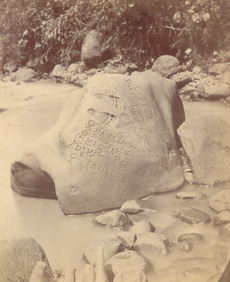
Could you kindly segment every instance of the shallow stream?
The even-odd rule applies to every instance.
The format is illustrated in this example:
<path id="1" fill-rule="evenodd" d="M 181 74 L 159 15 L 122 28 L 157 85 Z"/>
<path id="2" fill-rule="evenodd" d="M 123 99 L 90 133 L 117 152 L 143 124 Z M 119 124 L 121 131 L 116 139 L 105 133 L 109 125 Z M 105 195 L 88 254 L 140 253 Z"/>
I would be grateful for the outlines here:
<path id="1" fill-rule="evenodd" d="M 65 84 L 58 84 L 38 82 L 19 86 L 14 83 L 0 83 L 0 213 L 0 239 L 18 236 L 32 237 L 42 246 L 53 269 L 62 268 L 69 266 L 78 267 L 84 248 L 92 242 L 114 236 L 120 230 L 107 229 L 93 224 L 94 215 L 85 215 L 70 217 L 65 216 L 62 212 L 57 201 L 22 197 L 10 189 L 10 174 L 9 170 L 11 162 L 17 158 L 18 153 L 23 152 L 28 145 L 51 128 L 55 123 L 60 113 L 65 96 L 69 93 L 78 89 L 74 86 Z M 156 232 L 160 232 L 170 225 L 177 225 L 171 234 L 172 238 L 181 227 L 186 233 L 195 232 L 203 234 L 205 238 L 205 243 L 196 245 L 190 253 L 180 252 L 162 257 L 153 258 L 154 269 L 157 271 L 171 264 L 176 259 L 184 258 L 173 269 L 178 271 L 192 265 L 195 257 L 199 266 L 203 265 L 207 272 L 205 277 L 198 273 L 199 280 L 190 280 L 197 276 L 190 275 L 189 270 L 183 281 L 207 281 L 206 279 L 216 273 L 223 272 L 229 256 L 229 245 L 218 236 L 218 228 L 210 224 L 193 226 L 183 223 L 175 217 L 180 207 L 189 206 L 197 208 L 207 212 L 212 218 L 217 214 L 208 207 L 208 199 L 212 195 L 223 189 L 230 189 L 230 182 L 212 187 L 184 185 L 183 190 L 203 192 L 208 198 L 199 200 L 181 200 L 175 197 L 179 190 L 173 192 L 154 195 L 144 200 L 139 201 L 142 207 L 155 210 L 157 212 L 146 211 L 141 214 L 132 216 L 133 221 L 148 220 L 156 227 Z M 187 118 L 198 114 L 209 113 L 225 120 L 230 124 L 230 109 L 221 102 L 214 102 L 200 101 L 198 102 L 184 102 L 185 109 Z M 173 273 L 170 280 L 165 279 L 165 272 L 161 276 L 159 273 L 158 281 L 173 281 Z M 170 275 L 170 271 L 169 267 L 166 272 Z M 207 258 L 207 261 L 199 258 Z"/>

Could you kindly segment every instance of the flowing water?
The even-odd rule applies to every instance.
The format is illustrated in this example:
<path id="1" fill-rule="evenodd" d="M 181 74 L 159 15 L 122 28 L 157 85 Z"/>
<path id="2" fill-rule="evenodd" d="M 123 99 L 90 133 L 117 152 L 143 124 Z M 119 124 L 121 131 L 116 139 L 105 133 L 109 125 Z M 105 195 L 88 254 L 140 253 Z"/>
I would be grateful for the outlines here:
<path id="1" fill-rule="evenodd" d="M 119 231 L 94 225 L 93 221 L 94 215 L 85 215 L 68 217 L 63 214 L 56 200 L 39 199 L 23 197 L 10 190 L 10 164 L 16 159 L 19 152 L 23 152 L 28 145 L 50 129 L 55 123 L 60 113 L 65 96 L 78 89 L 73 85 L 37 82 L 20 86 L 13 83 L 0 83 L 0 192 L 0 239 L 22 236 L 32 237 L 42 246 L 53 269 L 62 268 L 69 266 L 78 267 L 84 248 L 92 242 L 112 237 Z M 138 216 L 132 216 L 133 220 L 147 219 L 153 223 L 159 233 L 170 225 L 175 225 L 187 232 L 197 232 L 205 235 L 205 243 L 196 247 L 188 254 L 180 253 L 160 258 L 152 258 L 155 270 L 166 267 L 176 259 L 183 258 L 179 268 L 186 268 L 182 262 L 192 265 L 191 258 L 206 257 L 210 263 L 200 261 L 200 265 L 205 265 L 210 276 L 218 272 L 222 272 L 228 260 L 228 244 L 218 236 L 218 229 L 211 224 L 191 226 L 187 224 L 182 224 L 179 219 L 175 217 L 180 207 L 185 206 L 195 207 L 207 212 L 213 218 L 216 213 L 209 208 L 207 198 L 199 200 L 178 200 L 175 195 L 179 191 L 169 192 L 152 196 L 147 199 L 139 201 L 141 205 L 147 209 L 153 209 L 158 212 L 151 212 L 147 210 Z M 185 109 L 187 118 L 198 114 L 209 113 L 225 120 L 230 123 L 230 110 L 221 102 L 214 102 L 200 101 L 198 102 L 184 102 Z M 230 189 L 230 184 L 226 183 L 212 187 L 184 185 L 183 190 L 202 192 L 208 197 L 223 189 Z M 183 281 L 207 281 L 202 279 L 196 280 L 190 280 L 189 276 Z M 164 282 L 173 281 L 162 278 Z M 171 236 L 176 235 L 172 231 Z"/>

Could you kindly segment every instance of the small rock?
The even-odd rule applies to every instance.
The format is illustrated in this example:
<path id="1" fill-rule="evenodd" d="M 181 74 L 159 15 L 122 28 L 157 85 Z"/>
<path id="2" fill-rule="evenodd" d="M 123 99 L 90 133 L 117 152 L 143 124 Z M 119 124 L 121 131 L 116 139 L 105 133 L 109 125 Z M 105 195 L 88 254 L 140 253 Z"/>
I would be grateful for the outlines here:
<path id="1" fill-rule="evenodd" d="M 159 237 L 156 233 L 148 232 L 146 232 L 138 237 L 134 245 L 134 249 L 142 254 L 149 253 L 147 254 L 154 255 L 165 255 L 167 252 L 164 242 L 161 241 Z"/>
<path id="2" fill-rule="evenodd" d="M 134 282 L 147 282 L 147 278 L 143 271 L 142 271 L 137 267 L 130 267 L 125 269 L 120 273 L 117 274 L 114 278 L 113 282 L 129 282 L 127 281 Z"/>
<path id="3" fill-rule="evenodd" d="M 183 207 L 185 208 L 182 208 L 177 216 L 183 221 L 187 223 L 192 224 L 209 223 L 211 220 L 210 216 L 206 213 L 198 209 L 187 207 Z"/>
<path id="4" fill-rule="evenodd" d="M 136 239 L 136 234 L 134 232 L 130 231 L 121 231 L 123 232 L 119 232 L 116 236 L 117 239 L 120 240 L 121 243 L 124 247 L 129 249 L 132 248 Z"/>
<path id="5" fill-rule="evenodd" d="M 139 271 L 144 271 L 146 266 L 146 263 L 144 258 L 134 251 L 130 250 L 124 250 L 126 251 L 117 254 L 105 262 L 105 269 L 108 276 L 108 278 L 114 275 L 121 273 L 128 268 L 138 267 Z"/>
<path id="6" fill-rule="evenodd" d="M 224 237 L 229 240 L 230 240 L 230 223 L 228 223 L 224 225 L 220 230 L 220 235 Z"/>
<path id="7" fill-rule="evenodd" d="M 183 234 L 179 236 L 177 240 L 179 241 L 177 242 L 188 241 L 193 243 L 204 242 L 204 236 L 202 234 L 196 233 L 189 233 L 187 234 Z"/>
<path id="8" fill-rule="evenodd" d="M 33 69 L 27 68 L 21 68 L 16 71 L 16 72 L 11 74 L 11 80 L 16 80 L 22 82 L 32 82 L 34 79 L 38 77 L 38 75 Z"/>
<path id="9" fill-rule="evenodd" d="M 51 71 L 51 76 L 56 77 L 61 77 L 63 78 L 67 76 L 67 72 L 65 68 L 60 64 L 56 65 L 55 66 L 52 72 Z"/>
<path id="10" fill-rule="evenodd" d="M 113 210 L 113 211 L 105 213 L 100 215 L 95 218 L 95 222 L 99 224 L 104 225 L 111 227 L 124 227 L 129 225 L 130 223 L 130 221 L 127 215 L 119 210 Z"/>
<path id="11" fill-rule="evenodd" d="M 187 56 L 191 54 L 192 50 L 193 49 L 189 48 L 185 50 L 185 53 Z"/>
<path id="12" fill-rule="evenodd" d="M 155 228 L 150 222 L 146 221 L 143 221 L 135 223 L 133 227 L 129 230 L 132 232 L 138 237 L 144 233 L 149 232 L 155 232 Z"/>
<path id="13" fill-rule="evenodd" d="M 203 97 L 207 99 L 220 99 L 226 97 L 230 95 L 230 90 L 228 84 L 224 82 L 218 80 L 212 77 L 208 77 L 204 79 L 203 79 L 197 89 L 198 94 Z"/>
<path id="14" fill-rule="evenodd" d="M 5 63 L 3 66 L 3 71 L 5 72 L 12 73 L 10 72 L 15 72 L 17 68 L 17 62 L 12 61 L 12 62 Z"/>
<path id="15" fill-rule="evenodd" d="M 180 63 L 178 59 L 172 56 L 168 55 L 164 55 L 162 56 L 161 56 L 155 61 L 153 65 L 152 70 L 155 71 L 164 77 L 168 77 L 176 73 L 181 71 L 183 69 L 181 65 L 180 67 Z"/>
<path id="16" fill-rule="evenodd" d="M 219 225 L 224 224 L 230 222 L 230 211 L 222 211 L 222 212 L 217 214 L 217 215 L 213 220 L 213 224 L 215 225 Z"/>
<path id="17" fill-rule="evenodd" d="M 209 206 L 214 210 L 218 212 L 224 211 L 225 210 L 229 210 L 230 212 L 230 189 L 226 190 L 221 191 L 217 194 L 213 196 L 209 199 Z"/>
<path id="18" fill-rule="evenodd" d="M 72 75 L 74 74 L 81 73 L 86 69 L 85 65 L 81 62 L 82 63 L 73 63 L 69 66 L 67 72 L 68 70 L 68 73 Z"/>
<path id="19" fill-rule="evenodd" d="M 83 251 L 83 255 L 86 259 L 88 262 L 92 264 L 96 262 L 97 258 L 97 254 L 96 251 L 98 247 L 102 247 L 104 251 L 104 259 L 107 260 L 116 254 L 121 251 L 121 242 L 118 240 L 104 240 L 102 241 L 98 241 L 91 244 Z"/>
<path id="20" fill-rule="evenodd" d="M 202 69 L 200 67 L 196 66 L 195 66 L 192 71 L 193 74 L 198 74 L 202 72 Z"/>
<path id="21" fill-rule="evenodd" d="M 127 213 L 134 214 L 139 212 L 143 210 L 141 209 L 140 205 L 134 200 L 130 200 L 132 201 L 128 201 L 123 204 L 120 209 L 122 212 Z"/>
<path id="22" fill-rule="evenodd" d="M 205 195 L 201 193 L 194 191 L 186 191 L 184 192 L 180 192 L 176 194 L 176 197 L 180 199 L 201 199 L 205 198 Z"/>

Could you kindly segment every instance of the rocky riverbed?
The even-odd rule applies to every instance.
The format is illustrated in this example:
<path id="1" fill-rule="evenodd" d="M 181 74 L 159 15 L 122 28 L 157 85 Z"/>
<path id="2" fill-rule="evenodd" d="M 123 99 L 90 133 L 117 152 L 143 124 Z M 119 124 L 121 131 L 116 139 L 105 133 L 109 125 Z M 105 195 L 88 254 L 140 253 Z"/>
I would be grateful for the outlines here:
<path id="1" fill-rule="evenodd" d="M 17 85 L 15 82 L 0 82 L 0 128 L 1 132 L 0 147 L 0 239 L 8 239 L 12 237 L 30 237 L 36 240 L 44 250 L 52 269 L 67 269 L 67 267 L 75 267 L 80 274 L 86 261 L 82 259 L 82 254 L 90 263 L 90 245 L 101 246 L 100 242 L 121 241 L 123 248 L 114 252 L 120 252 L 120 258 L 110 258 L 116 260 L 107 264 L 116 264 L 120 269 L 130 254 L 124 256 L 124 247 L 128 253 L 135 249 L 135 253 L 144 257 L 144 261 L 135 257 L 131 261 L 127 262 L 128 266 L 140 266 L 142 261 L 145 266 L 143 270 L 149 281 L 195 281 L 218 281 L 226 266 L 230 256 L 229 247 L 230 233 L 228 225 L 230 221 L 228 212 L 223 214 L 222 210 L 230 209 L 230 201 L 227 193 L 230 189 L 230 183 L 220 184 L 213 186 L 199 186 L 185 184 L 181 189 L 168 193 L 158 194 L 139 200 L 129 209 L 121 210 L 127 218 L 127 224 L 120 223 L 116 224 L 116 217 L 120 212 L 115 213 L 115 218 L 103 220 L 102 215 L 86 215 L 70 217 L 64 216 L 57 201 L 22 197 L 10 190 L 10 175 L 9 170 L 11 162 L 16 158 L 19 153 L 24 151 L 28 145 L 51 128 L 55 123 L 59 115 L 65 96 L 78 89 L 75 85 L 40 82 Z M 223 102 L 199 101 L 194 102 L 184 101 L 184 105 L 187 118 L 203 113 L 207 113 L 221 118 L 230 124 L 230 110 Z M 226 191 L 216 201 L 213 197 L 222 191 Z M 145 227 L 141 227 L 133 228 L 140 222 L 146 222 Z M 145 230 L 147 224 L 151 224 L 152 228 Z M 116 281 L 129 281 L 118 277 Z M 140 206 L 139 211 L 135 210 L 136 205 Z M 104 254 L 107 247 L 104 245 Z M 111 271 L 107 269 L 107 273 Z"/>

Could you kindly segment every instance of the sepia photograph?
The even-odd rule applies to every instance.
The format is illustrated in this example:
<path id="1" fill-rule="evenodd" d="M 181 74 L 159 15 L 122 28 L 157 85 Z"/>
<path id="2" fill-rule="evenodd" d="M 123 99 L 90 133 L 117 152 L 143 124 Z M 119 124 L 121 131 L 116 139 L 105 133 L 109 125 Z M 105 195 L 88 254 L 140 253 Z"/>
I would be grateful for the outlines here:
<path id="1" fill-rule="evenodd" d="M 230 0 L 0 0 L 0 282 L 230 282 Z"/>

